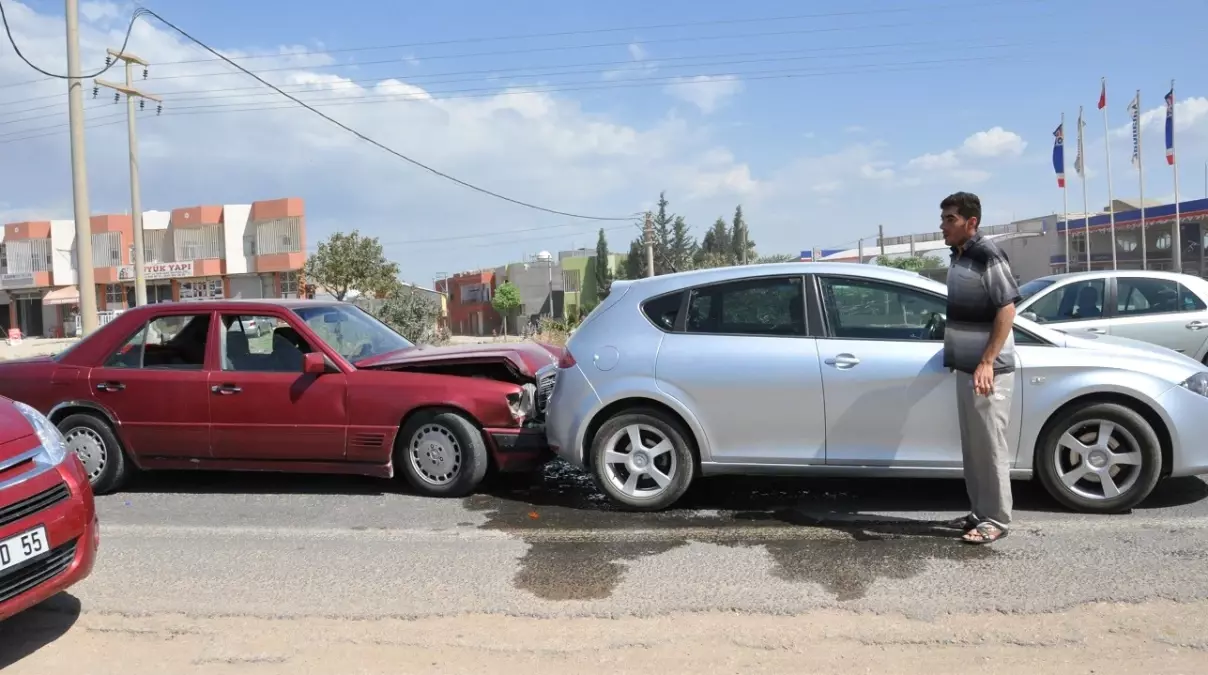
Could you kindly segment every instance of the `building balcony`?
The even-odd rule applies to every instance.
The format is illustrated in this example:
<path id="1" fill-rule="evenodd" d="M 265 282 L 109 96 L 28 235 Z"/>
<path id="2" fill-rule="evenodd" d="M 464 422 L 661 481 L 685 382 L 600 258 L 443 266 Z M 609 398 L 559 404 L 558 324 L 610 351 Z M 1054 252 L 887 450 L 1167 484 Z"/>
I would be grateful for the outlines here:
<path id="1" fill-rule="evenodd" d="M 289 272 L 301 270 L 306 260 L 304 204 L 300 197 L 253 202 L 244 235 L 244 255 L 251 261 L 250 270 L 258 273 Z"/>

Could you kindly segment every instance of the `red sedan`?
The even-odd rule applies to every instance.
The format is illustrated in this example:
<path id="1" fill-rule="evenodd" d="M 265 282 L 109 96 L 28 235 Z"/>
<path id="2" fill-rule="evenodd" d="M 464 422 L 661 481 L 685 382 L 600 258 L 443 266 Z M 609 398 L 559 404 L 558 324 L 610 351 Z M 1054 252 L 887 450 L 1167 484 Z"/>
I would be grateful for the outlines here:
<path id="1" fill-rule="evenodd" d="M 514 471 L 530 469 L 547 459 L 541 406 L 553 382 L 537 383 L 537 370 L 557 361 L 562 350 L 533 343 L 507 343 L 438 348 L 414 345 L 362 309 L 347 303 L 299 300 L 264 300 L 156 304 L 128 310 L 76 345 L 55 356 L 0 363 L 0 393 L 43 410 L 64 434 L 68 447 L 80 457 L 95 491 L 103 493 L 117 489 L 133 468 L 251 470 L 360 474 L 389 477 L 400 471 L 419 493 L 435 496 L 461 496 L 473 491 L 489 470 Z"/>
<path id="2" fill-rule="evenodd" d="M 50 420 L 28 405 L 0 398 L 0 621 L 45 600 L 88 576 L 92 569 L 99 538 L 92 491 L 81 461 L 67 449 L 64 438 Z"/>

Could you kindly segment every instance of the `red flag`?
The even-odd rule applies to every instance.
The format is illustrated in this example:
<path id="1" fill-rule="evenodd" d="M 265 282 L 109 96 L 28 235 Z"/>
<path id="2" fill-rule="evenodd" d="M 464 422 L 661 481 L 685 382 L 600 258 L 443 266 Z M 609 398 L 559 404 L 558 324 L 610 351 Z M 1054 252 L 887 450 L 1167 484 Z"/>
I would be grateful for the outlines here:
<path id="1" fill-rule="evenodd" d="M 1098 105 L 1098 109 L 1103 110 L 1106 106 L 1106 86 L 1104 81 L 1101 86 L 1101 94 L 1099 98 Z"/>

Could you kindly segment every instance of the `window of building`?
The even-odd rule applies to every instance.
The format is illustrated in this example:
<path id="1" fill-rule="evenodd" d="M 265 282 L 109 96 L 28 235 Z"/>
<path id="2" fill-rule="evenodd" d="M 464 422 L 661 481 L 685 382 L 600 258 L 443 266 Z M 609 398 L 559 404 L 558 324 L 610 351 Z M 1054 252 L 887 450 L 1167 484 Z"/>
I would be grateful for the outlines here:
<path id="1" fill-rule="evenodd" d="M 296 271 L 287 271 L 280 274 L 280 279 L 281 297 L 286 298 L 298 298 L 298 289 L 299 273 Z"/>
<path id="2" fill-rule="evenodd" d="M 244 256 L 256 256 L 256 239 L 254 233 L 251 234 L 245 234 L 243 238 L 243 252 Z"/>
<path id="3" fill-rule="evenodd" d="M 687 314 L 687 332 L 692 333 L 781 336 L 805 335 L 804 294 L 801 276 L 750 279 L 720 284 L 692 290 Z"/>
<path id="4" fill-rule="evenodd" d="M 92 242 L 92 257 L 94 267 L 117 267 L 122 265 L 122 249 L 121 234 L 117 232 L 104 232 L 91 235 Z"/>
<path id="5" fill-rule="evenodd" d="M 301 218 L 297 216 L 288 217 L 258 221 L 249 224 L 250 236 L 254 238 L 250 255 L 262 255 L 301 252 Z M 245 242 L 245 251 L 249 250 Z"/>
<path id="6" fill-rule="evenodd" d="M 224 295 L 224 285 L 221 278 L 212 278 L 210 279 L 199 279 L 180 282 L 180 298 L 181 302 L 190 301 L 198 301 L 222 299 Z"/>
<path id="7" fill-rule="evenodd" d="M 108 284 L 106 287 L 106 305 L 119 305 L 124 303 L 125 299 L 125 293 L 123 285 L 119 284 Z"/>
<path id="8" fill-rule="evenodd" d="M 193 228 L 181 228 L 173 230 L 175 260 L 180 261 L 207 259 L 225 259 L 225 253 L 222 226 L 217 224 Z"/>
<path id="9" fill-rule="evenodd" d="M 929 332 L 935 316 L 946 313 L 946 301 L 942 298 L 894 284 L 857 279 L 837 278 L 822 278 L 822 291 L 830 335 L 838 338 L 855 339 L 904 340 L 931 340 L 940 339 L 939 333 Z"/>
<path id="10" fill-rule="evenodd" d="M 567 292 L 580 292 L 581 274 L 580 270 L 567 270 L 563 272 L 563 289 Z"/>
<path id="11" fill-rule="evenodd" d="M 192 315 L 181 315 L 160 317 L 150 321 L 108 358 L 104 368 L 124 368 L 200 370 L 204 364 L 210 321 L 210 313 Z"/>

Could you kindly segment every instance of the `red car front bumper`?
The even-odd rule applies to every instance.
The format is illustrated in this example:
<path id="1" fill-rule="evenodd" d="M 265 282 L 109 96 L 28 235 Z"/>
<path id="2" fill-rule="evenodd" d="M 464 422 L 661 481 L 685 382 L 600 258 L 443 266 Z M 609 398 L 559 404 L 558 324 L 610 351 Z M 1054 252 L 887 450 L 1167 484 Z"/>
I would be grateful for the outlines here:
<path id="1" fill-rule="evenodd" d="M 0 489 L 0 542 L 43 526 L 47 536 L 47 550 L 20 564 L 0 572 L 0 620 L 6 619 L 55 595 L 87 577 L 92 570 L 99 541 L 99 531 L 93 495 L 83 467 L 76 455 L 72 454 L 57 467 L 33 467 L 28 470 L 31 476 L 23 481 L 20 474 L 4 476 L 3 482 L 12 484 Z"/>

